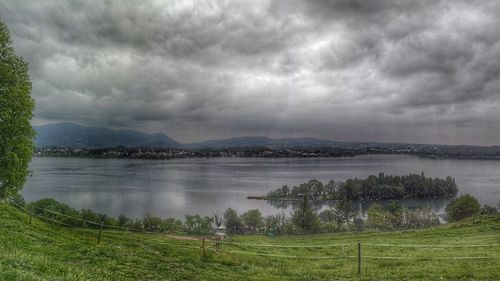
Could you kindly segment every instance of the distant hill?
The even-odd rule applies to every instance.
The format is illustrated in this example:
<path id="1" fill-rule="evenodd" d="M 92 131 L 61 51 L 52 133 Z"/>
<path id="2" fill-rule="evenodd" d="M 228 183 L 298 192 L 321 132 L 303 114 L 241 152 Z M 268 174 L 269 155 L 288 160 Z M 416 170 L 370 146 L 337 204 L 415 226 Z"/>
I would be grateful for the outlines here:
<path id="1" fill-rule="evenodd" d="M 39 126 L 33 126 L 37 134 L 35 141 L 36 147 L 61 147 L 94 148 L 123 146 L 130 147 L 138 147 L 142 146 L 155 147 L 189 148 L 193 149 L 208 148 L 216 149 L 254 147 L 274 147 L 303 148 L 330 147 L 340 147 L 351 143 L 346 143 L 314 138 L 287 138 L 275 139 L 264 137 L 247 136 L 183 144 L 178 142 L 162 133 L 154 134 L 149 134 L 131 130 L 114 130 L 106 128 L 88 127 L 71 123 L 56 123 Z"/>
<path id="2" fill-rule="evenodd" d="M 104 128 L 88 127 L 70 123 L 59 123 L 55 124 L 48 124 L 40 126 L 33 126 L 37 134 L 34 144 L 38 147 L 48 147 L 52 146 L 65 147 L 79 147 L 83 148 L 94 147 L 113 147 L 118 146 L 137 147 L 141 146 L 162 147 L 180 147 L 181 144 L 162 133 L 156 134 L 150 134 L 129 130 L 115 130 Z"/>
<path id="3" fill-rule="evenodd" d="M 300 147 L 326 147 L 339 146 L 341 143 L 333 141 L 313 138 L 288 138 L 274 139 L 266 137 L 257 137 L 248 136 L 244 137 L 238 137 L 216 140 L 211 140 L 202 142 L 186 144 L 183 146 L 191 148 L 230 148 L 253 147 L 273 146 L 276 147 L 291 147 L 295 148 Z"/>

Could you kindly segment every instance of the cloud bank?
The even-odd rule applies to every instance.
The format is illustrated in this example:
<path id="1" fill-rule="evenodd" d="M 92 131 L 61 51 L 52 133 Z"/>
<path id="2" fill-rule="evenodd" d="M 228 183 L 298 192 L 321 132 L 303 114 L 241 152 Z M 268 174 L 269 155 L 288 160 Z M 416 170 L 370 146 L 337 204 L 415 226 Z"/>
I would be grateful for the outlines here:
<path id="1" fill-rule="evenodd" d="M 264 135 L 272 137 L 312 136 L 337 140 L 411 142 L 461 144 L 500 144 L 500 17 L 500 3 L 496 1 L 363 1 L 359 0 L 153 1 L 0 1 L 0 19 L 9 26 L 17 52 L 29 62 L 33 88 L 32 94 L 37 103 L 34 123 L 69 121 L 87 125 L 135 129 L 150 132 L 163 132 L 182 142 L 246 135 Z"/>

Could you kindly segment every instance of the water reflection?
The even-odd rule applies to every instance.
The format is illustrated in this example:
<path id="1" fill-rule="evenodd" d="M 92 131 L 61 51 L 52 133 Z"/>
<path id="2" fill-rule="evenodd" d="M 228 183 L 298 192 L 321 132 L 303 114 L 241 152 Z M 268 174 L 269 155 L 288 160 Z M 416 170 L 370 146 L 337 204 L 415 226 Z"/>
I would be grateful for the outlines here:
<path id="1" fill-rule="evenodd" d="M 450 197 L 449 198 L 431 199 L 414 199 L 394 200 L 396 201 L 406 208 L 410 209 L 425 208 L 429 208 L 437 214 L 444 214 L 446 205 L 454 198 Z M 371 201 L 370 202 L 358 200 L 352 202 L 352 210 L 357 214 L 366 217 L 368 209 L 374 204 L 380 204 L 384 206 L 390 204 L 393 200 Z M 293 210 L 300 204 L 300 200 L 266 200 L 266 202 L 276 209 L 283 210 Z M 335 209 L 336 201 L 312 201 L 312 206 L 319 212 L 323 210 L 331 208 Z"/>
<path id="2" fill-rule="evenodd" d="M 467 193 L 477 197 L 481 204 L 496 206 L 500 198 L 500 161 L 463 160 L 449 159 L 425 159 L 412 156 L 396 155 L 370 155 L 353 157 L 320 159 L 283 159 L 237 158 L 154 160 L 58 158 L 34 158 L 30 166 L 34 176 L 29 178 L 22 192 L 27 201 L 50 197 L 70 205 L 76 209 L 88 208 L 114 216 L 122 213 L 132 217 L 140 217 L 147 212 L 163 217 L 184 218 L 184 214 L 197 214 L 209 215 L 218 210 L 224 210 L 229 207 L 241 212 L 256 208 L 268 215 L 284 210 L 291 210 L 293 202 L 274 202 L 270 204 L 262 200 L 248 200 L 247 196 L 260 196 L 285 184 L 293 187 L 314 178 L 326 183 L 332 179 L 340 182 L 353 177 L 363 178 L 381 172 L 399 175 L 424 172 L 428 176 L 437 177 L 454 176 L 461 193 Z M 410 208 L 428 206 L 440 214 L 444 211 L 446 200 L 404 200 L 403 204 Z M 354 208 L 363 214 L 369 208 L 370 202 L 354 202 Z M 318 209 L 334 206 L 335 202 L 315 202 Z"/>

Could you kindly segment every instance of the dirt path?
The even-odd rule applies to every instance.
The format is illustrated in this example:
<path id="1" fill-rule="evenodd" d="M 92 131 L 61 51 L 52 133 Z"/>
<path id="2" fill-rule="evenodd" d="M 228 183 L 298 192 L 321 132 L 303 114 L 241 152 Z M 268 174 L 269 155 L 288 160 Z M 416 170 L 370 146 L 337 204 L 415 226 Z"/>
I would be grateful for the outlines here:
<path id="1" fill-rule="evenodd" d="M 184 236 L 170 235 L 166 235 L 166 237 L 177 240 L 193 241 L 197 241 L 201 238 L 189 237 Z"/>

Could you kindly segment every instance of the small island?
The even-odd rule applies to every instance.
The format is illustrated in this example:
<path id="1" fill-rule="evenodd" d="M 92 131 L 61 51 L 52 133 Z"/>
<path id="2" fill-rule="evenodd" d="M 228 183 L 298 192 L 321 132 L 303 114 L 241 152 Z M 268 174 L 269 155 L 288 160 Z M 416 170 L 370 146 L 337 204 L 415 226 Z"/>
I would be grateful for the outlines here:
<path id="1" fill-rule="evenodd" d="M 269 192 L 266 196 L 253 196 L 247 198 L 249 199 L 274 200 L 296 200 L 305 196 L 309 197 L 313 200 L 353 200 L 372 201 L 383 200 L 406 199 L 441 198 L 449 197 L 457 193 L 458 189 L 455 183 L 455 179 L 449 176 L 443 179 L 425 177 L 423 172 L 420 174 L 411 174 L 404 176 L 387 175 L 380 172 L 378 176 L 372 175 L 365 179 L 349 179 L 344 182 L 336 182 L 332 180 L 326 184 L 314 179 L 300 185 L 290 188 L 286 185 Z"/>

